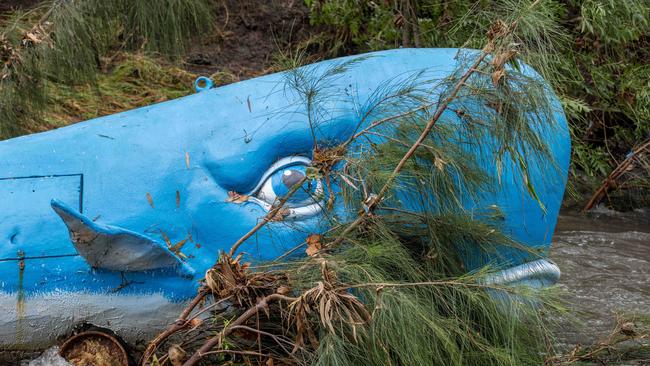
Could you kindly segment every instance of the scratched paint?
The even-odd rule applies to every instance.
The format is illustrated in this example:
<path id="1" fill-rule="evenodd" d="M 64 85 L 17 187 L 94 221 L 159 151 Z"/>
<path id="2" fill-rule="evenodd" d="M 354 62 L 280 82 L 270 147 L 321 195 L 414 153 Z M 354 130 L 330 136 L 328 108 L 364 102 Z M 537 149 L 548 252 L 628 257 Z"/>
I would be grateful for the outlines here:
<path id="1" fill-rule="evenodd" d="M 62 334 L 78 321 L 102 321 L 102 314 L 110 314 L 108 327 L 143 335 L 140 325 L 152 332 L 173 319 L 174 313 L 158 310 L 178 307 L 195 293 L 200 276 L 214 263 L 216 256 L 254 226 L 269 210 L 268 196 L 276 193 L 274 181 L 282 171 L 307 169 L 314 143 L 302 97 L 284 85 L 287 73 L 277 73 L 218 88 L 202 87 L 194 95 L 37 134 L 0 142 L 0 308 L 12 310 L 0 316 L 0 345 L 13 344 L 20 329 L 24 344 L 43 342 Z M 520 188 L 525 186 L 513 167 L 503 166 L 500 189 L 466 205 L 474 213 L 496 204 L 504 214 L 504 232 L 530 247 L 545 252 L 549 247 L 566 182 L 570 145 L 565 116 L 556 97 L 549 95 L 556 109 L 553 116 L 558 129 L 540 131 L 543 141 L 548 141 L 559 169 L 549 170 L 549 162 L 533 161 L 530 174 L 546 212 Z M 428 79 L 445 79 L 459 64 L 458 49 L 403 49 L 370 53 L 331 81 L 331 96 L 324 104 L 327 117 L 315 132 L 318 141 L 332 145 L 347 140 L 358 124 L 361 110 L 377 89 L 393 79 L 424 70 Z M 304 240 L 308 234 L 329 229 L 321 211 L 322 202 L 308 202 L 288 208 L 281 222 L 272 222 L 241 246 L 247 261 L 272 260 Z M 531 254 L 504 248 L 498 253 L 462 252 L 467 269 L 475 269 L 489 262 L 511 267 L 532 261 Z M 343 58 L 305 66 L 309 73 L 317 75 L 354 58 Z M 340 199 L 334 202 L 333 211 L 341 218 L 349 217 Z M 484 158 L 486 172 L 496 172 L 495 161 Z M 237 192 L 246 200 L 230 201 L 229 192 Z M 31 325 L 19 329 L 18 319 L 23 319 Z M 24 264 L 19 276 L 15 275 L 19 260 Z M 538 77 L 531 69 L 523 67 L 525 73 Z M 337 195 L 339 188 L 333 181 L 332 192 Z M 461 123 L 452 116 L 449 123 Z M 15 257 L 19 249 L 25 257 Z M 434 88 L 433 101 L 439 96 Z M 145 302 L 150 309 L 139 308 Z"/>
<path id="2" fill-rule="evenodd" d="M 25 333 L 24 327 L 25 309 L 25 296 L 23 284 L 24 280 L 25 261 L 23 252 L 19 250 L 18 255 L 20 259 L 18 263 L 18 289 L 16 293 L 16 313 L 17 319 L 16 324 L 15 339 L 15 343 L 20 344 L 24 343 Z"/>

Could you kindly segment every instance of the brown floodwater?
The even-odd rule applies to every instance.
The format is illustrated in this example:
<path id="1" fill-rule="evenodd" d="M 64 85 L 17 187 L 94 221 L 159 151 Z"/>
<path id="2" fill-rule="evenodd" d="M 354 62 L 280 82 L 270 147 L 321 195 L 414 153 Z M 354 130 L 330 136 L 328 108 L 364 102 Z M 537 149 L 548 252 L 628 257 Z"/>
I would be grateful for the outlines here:
<path id="1" fill-rule="evenodd" d="M 550 256 L 560 267 L 562 274 L 559 285 L 565 291 L 565 298 L 571 311 L 571 320 L 562 321 L 557 333 L 559 345 L 590 344 L 607 335 L 614 325 L 617 314 L 640 315 L 650 316 L 650 211 L 646 209 L 629 212 L 618 212 L 597 208 L 586 215 L 567 212 L 561 215 L 553 240 L 554 244 Z"/>

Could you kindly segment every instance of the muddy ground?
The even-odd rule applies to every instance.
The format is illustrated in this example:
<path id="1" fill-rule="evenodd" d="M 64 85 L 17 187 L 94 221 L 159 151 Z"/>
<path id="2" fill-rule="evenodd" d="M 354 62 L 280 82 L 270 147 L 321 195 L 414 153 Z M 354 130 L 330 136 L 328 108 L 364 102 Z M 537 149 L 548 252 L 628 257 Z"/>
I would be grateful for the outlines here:
<path id="1" fill-rule="evenodd" d="M 212 75 L 218 85 L 262 75 L 277 70 L 277 56 L 280 52 L 293 49 L 298 45 L 307 41 L 315 32 L 314 27 L 309 27 L 309 10 L 302 0 L 269 0 L 265 1 L 243 0 L 225 0 L 222 4 L 215 18 L 215 32 L 192 47 L 186 60 L 185 67 L 196 74 Z"/>
<path id="2" fill-rule="evenodd" d="M 0 0 L 0 12 L 7 12 L 13 10 L 23 9 L 31 7 L 35 4 L 41 0 Z"/>

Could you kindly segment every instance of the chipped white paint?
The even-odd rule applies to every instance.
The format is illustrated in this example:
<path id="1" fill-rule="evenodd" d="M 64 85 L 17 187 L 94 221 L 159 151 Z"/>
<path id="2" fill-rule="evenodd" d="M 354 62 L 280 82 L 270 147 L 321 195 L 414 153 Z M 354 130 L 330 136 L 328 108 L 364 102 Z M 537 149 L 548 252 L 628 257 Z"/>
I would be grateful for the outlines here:
<path id="1" fill-rule="evenodd" d="M 58 337 L 68 335 L 75 325 L 85 322 L 98 326 L 109 328 L 129 342 L 150 338 L 175 320 L 183 309 L 183 303 L 171 302 L 160 294 L 138 295 L 121 295 L 115 294 L 103 295 L 61 291 L 26 297 L 23 305 L 19 310 L 16 294 L 0 293 L 0 349 L 35 349 L 47 347 L 55 343 Z"/>

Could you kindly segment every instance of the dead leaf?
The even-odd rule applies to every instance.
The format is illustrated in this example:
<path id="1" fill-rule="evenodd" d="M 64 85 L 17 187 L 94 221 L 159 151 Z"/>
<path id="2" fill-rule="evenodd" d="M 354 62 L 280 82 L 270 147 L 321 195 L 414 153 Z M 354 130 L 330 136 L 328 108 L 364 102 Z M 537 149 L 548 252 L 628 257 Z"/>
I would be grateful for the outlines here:
<path id="1" fill-rule="evenodd" d="M 354 189 L 358 191 L 359 190 L 357 186 L 347 177 L 343 174 L 339 174 L 342 180 Z"/>
<path id="2" fill-rule="evenodd" d="M 185 155 L 185 160 L 186 168 L 189 169 L 190 169 L 190 156 L 188 152 L 186 152 Z"/>
<path id="3" fill-rule="evenodd" d="M 195 329 L 200 326 L 203 322 L 201 319 L 197 318 L 192 318 L 189 323 L 192 329 Z"/>
<path id="4" fill-rule="evenodd" d="M 518 52 L 514 50 L 507 50 L 495 56 L 491 63 L 493 67 L 494 71 L 492 73 L 492 80 L 494 85 L 498 86 L 499 81 L 506 75 L 505 64 L 509 62 Z"/>
<path id="5" fill-rule="evenodd" d="M 170 251 L 183 259 L 187 258 L 181 251 L 184 245 L 190 240 L 191 236 L 189 232 L 187 237 L 175 243 L 172 243 L 171 239 L 161 230 L 160 231 L 161 235 L 167 246 Z"/>
<path id="6" fill-rule="evenodd" d="M 498 20 L 492 24 L 487 34 L 487 36 L 489 40 L 493 40 L 499 38 L 501 38 L 507 34 L 508 34 L 510 28 L 509 27 L 506 23 L 500 20 Z"/>
<path id="7" fill-rule="evenodd" d="M 306 254 L 311 257 L 315 256 L 322 248 L 322 246 L 321 242 L 322 236 L 318 234 L 312 234 L 308 236 L 306 240 L 307 244 Z"/>
<path id="8" fill-rule="evenodd" d="M 242 203 L 247 202 L 251 196 L 247 195 L 240 194 L 234 191 L 229 191 L 228 193 L 228 197 L 225 202 Z"/>
<path id="9" fill-rule="evenodd" d="M 638 333 L 635 330 L 635 324 L 632 322 L 624 322 L 620 327 L 620 332 L 625 335 L 628 336 L 634 336 Z"/>
<path id="10" fill-rule="evenodd" d="M 272 221 L 283 221 L 285 217 L 289 216 L 291 212 L 291 210 L 287 208 L 282 208 L 269 220 Z"/>
<path id="11" fill-rule="evenodd" d="M 393 22 L 396 27 L 401 28 L 404 23 L 404 16 L 400 13 L 394 17 Z"/>
<path id="12" fill-rule="evenodd" d="M 434 159 L 434 164 L 438 170 L 442 171 L 446 163 L 443 159 L 437 158 Z"/>
<path id="13" fill-rule="evenodd" d="M 507 50 L 495 56 L 491 63 L 494 68 L 498 70 L 503 68 L 505 64 L 511 60 L 517 53 L 517 51 L 510 49 L 512 50 Z"/>
<path id="14" fill-rule="evenodd" d="M 24 36 L 23 40 L 28 40 L 35 44 L 38 44 L 42 42 L 37 36 L 30 32 L 27 32 Z"/>
<path id="15" fill-rule="evenodd" d="M 182 254 L 180 252 L 188 240 L 190 238 L 186 238 L 176 243 L 169 248 L 170 250 L 171 251 L 176 254 L 178 255 Z"/>
<path id="16" fill-rule="evenodd" d="M 168 355 L 169 359 L 172 365 L 173 366 L 182 366 L 186 356 L 186 352 L 178 345 L 173 345 L 169 348 Z"/>
<path id="17" fill-rule="evenodd" d="M 154 203 L 152 196 L 148 191 L 146 194 L 146 196 L 147 200 L 151 207 L 154 208 L 155 208 Z"/>
<path id="18" fill-rule="evenodd" d="M 167 245 L 168 248 L 171 248 L 172 244 L 171 241 L 167 235 L 161 230 L 160 231 L 161 235 L 163 238 L 163 239 Z"/>
<path id="19" fill-rule="evenodd" d="M 495 86 L 498 86 L 499 82 L 503 77 L 505 74 L 505 70 L 503 69 L 498 69 L 492 73 L 492 81 Z"/>
<path id="20" fill-rule="evenodd" d="M 177 189 L 176 194 L 176 207 L 179 208 L 180 208 L 180 206 L 181 198 L 180 193 Z"/>
<path id="21" fill-rule="evenodd" d="M 290 288 L 287 286 L 281 286 L 276 290 L 276 294 L 277 293 L 281 295 L 286 295 L 290 292 Z"/>

